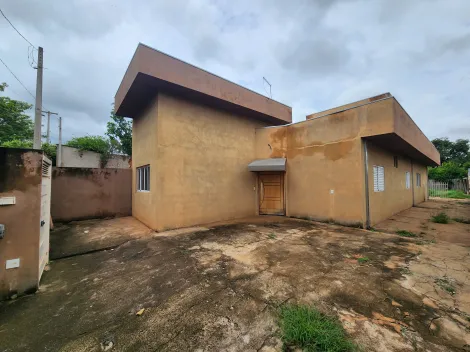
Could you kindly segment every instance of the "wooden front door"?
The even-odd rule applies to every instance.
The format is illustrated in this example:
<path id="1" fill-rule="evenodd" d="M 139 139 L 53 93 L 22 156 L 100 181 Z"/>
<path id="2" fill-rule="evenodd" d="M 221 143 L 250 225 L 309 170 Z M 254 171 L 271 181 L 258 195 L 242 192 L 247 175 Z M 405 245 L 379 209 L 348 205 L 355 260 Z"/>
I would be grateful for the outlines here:
<path id="1" fill-rule="evenodd" d="M 259 182 L 259 213 L 267 215 L 285 215 L 284 181 L 284 172 L 263 172 L 258 174 Z"/>

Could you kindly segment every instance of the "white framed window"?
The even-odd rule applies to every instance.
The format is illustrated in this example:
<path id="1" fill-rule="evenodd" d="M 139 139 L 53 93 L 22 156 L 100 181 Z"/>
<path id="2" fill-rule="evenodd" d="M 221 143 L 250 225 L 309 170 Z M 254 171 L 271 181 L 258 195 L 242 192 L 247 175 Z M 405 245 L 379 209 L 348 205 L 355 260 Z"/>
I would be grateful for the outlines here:
<path id="1" fill-rule="evenodd" d="M 417 187 L 421 187 L 421 175 L 422 174 L 418 173 L 416 175 L 416 185 Z"/>
<path id="2" fill-rule="evenodd" d="M 410 172 L 406 171 L 408 172 L 405 172 L 405 177 L 406 189 L 410 189 L 411 185 L 411 176 Z"/>
<path id="3" fill-rule="evenodd" d="M 146 166 L 137 167 L 136 171 L 137 191 L 142 192 L 146 192 L 150 191 L 150 165 L 144 165 Z"/>
<path id="4" fill-rule="evenodd" d="M 385 190 L 384 175 L 384 167 L 382 166 L 375 166 L 374 164 L 373 169 L 373 174 L 374 188 L 374 192 L 382 192 Z"/>

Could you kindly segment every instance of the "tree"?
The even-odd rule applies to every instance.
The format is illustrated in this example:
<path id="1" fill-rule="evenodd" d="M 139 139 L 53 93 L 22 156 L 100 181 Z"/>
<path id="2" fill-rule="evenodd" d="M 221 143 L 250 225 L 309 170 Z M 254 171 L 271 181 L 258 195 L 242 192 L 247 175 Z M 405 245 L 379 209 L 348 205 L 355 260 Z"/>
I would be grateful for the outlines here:
<path id="1" fill-rule="evenodd" d="M 429 169 L 428 174 L 429 178 L 439 181 L 446 182 L 450 181 L 454 179 L 461 179 L 467 176 L 467 172 L 463 167 L 453 161 L 449 161 L 442 164 L 441 166 Z"/>
<path id="2" fill-rule="evenodd" d="M 115 115 L 114 111 L 111 111 L 110 119 L 112 120 L 107 123 L 107 130 L 106 134 L 110 139 L 112 145 L 115 150 L 122 153 L 132 156 L 132 121 L 119 116 Z"/>
<path id="3" fill-rule="evenodd" d="M 460 165 L 470 160 L 470 147 L 469 140 L 463 139 L 457 139 L 454 143 L 447 138 L 435 138 L 432 142 L 441 155 L 441 162 L 444 163 L 450 161 L 456 162 Z"/>
<path id="4" fill-rule="evenodd" d="M 11 99 L 8 97 L 0 97 L 0 144 L 7 141 L 16 140 L 24 141 L 33 139 L 34 130 L 34 126 L 33 122 L 29 116 L 24 112 L 32 108 L 31 104 L 21 101 Z M 0 85 L 0 91 L 4 91 L 8 86 L 5 82 Z"/>

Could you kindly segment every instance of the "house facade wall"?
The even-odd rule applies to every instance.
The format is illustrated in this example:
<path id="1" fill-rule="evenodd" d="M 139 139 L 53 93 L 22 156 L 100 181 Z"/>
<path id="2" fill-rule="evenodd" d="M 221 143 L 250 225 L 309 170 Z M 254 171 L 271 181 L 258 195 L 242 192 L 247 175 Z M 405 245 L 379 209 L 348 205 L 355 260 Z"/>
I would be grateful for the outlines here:
<path id="1" fill-rule="evenodd" d="M 153 229 L 161 230 L 256 215 L 256 175 L 247 171 L 247 165 L 255 159 L 255 129 L 267 124 L 259 121 L 163 93 L 159 93 L 157 98 L 145 115 L 134 120 L 134 140 L 139 141 L 133 145 L 138 147 L 133 152 L 133 215 Z M 135 169 L 146 164 L 150 165 L 151 183 L 150 192 L 136 192 Z"/>
<path id="2" fill-rule="evenodd" d="M 0 197 L 9 197 L 14 196 L 17 204 L 0 206 L 0 224 L 5 225 L 5 236 L 0 241 L 0 300 L 13 294 L 20 294 L 26 292 L 35 291 L 38 285 L 39 273 L 39 242 L 40 220 L 41 192 L 42 152 L 17 149 L 0 148 Z M 21 261 L 19 268 L 6 269 L 6 261 L 17 258 Z"/>
<path id="3" fill-rule="evenodd" d="M 156 96 L 141 116 L 133 119 L 133 123 L 132 174 L 132 215 L 148 226 L 154 229 L 158 229 L 157 217 L 160 211 L 158 200 L 158 191 L 159 187 L 157 181 L 158 180 L 157 173 L 161 166 L 158 157 L 157 149 L 158 143 L 158 135 L 160 119 L 158 116 L 158 100 Z M 145 165 L 150 165 L 150 186 L 151 192 L 137 192 L 136 168 Z"/>
<path id="4" fill-rule="evenodd" d="M 415 185 L 414 190 L 414 205 L 416 205 L 427 200 L 428 196 L 428 182 L 427 167 L 418 163 L 414 162 L 413 165 L 413 184 Z M 416 181 L 417 183 L 417 173 L 421 174 L 421 186 L 417 186 Z"/>
<path id="5" fill-rule="evenodd" d="M 282 157 L 287 158 L 286 170 L 286 215 L 297 217 L 306 217 L 319 220 L 334 220 L 342 223 L 363 225 L 364 220 L 364 178 L 362 156 L 361 130 L 359 121 L 364 110 L 350 110 L 344 113 L 332 116 L 304 121 L 304 122 L 285 126 L 257 129 L 257 159 Z"/>
<path id="6" fill-rule="evenodd" d="M 413 206 L 413 186 L 410 179 L 410 189 L 406 189 L 406 172 L 410 172 L 411 179 L 412 165 L 412 161 L 407 157 L 396 155 L 367 142 L 368 158 L 369 205 L 370 219 L 371 226 L 380 222 L 401 211 Z M 373 166 L 384 166 L 384 181 L 385 187 L 384 191 L 378 192 L 374 192 L 374 177 Z M 398 167 L 394 167 L 394 156 L 398 157 Z"/>
<path id="7" fill-rule="evenodd" d="M 51 213 L 53 221 L 67 221 L 109 217 L 130 216 L 132 206 L 131 191 L 132 173 L 130 169 L 107 169 L 85 168 L 58 168 L 54 167 L 52 171 L 51 193 Z"/>

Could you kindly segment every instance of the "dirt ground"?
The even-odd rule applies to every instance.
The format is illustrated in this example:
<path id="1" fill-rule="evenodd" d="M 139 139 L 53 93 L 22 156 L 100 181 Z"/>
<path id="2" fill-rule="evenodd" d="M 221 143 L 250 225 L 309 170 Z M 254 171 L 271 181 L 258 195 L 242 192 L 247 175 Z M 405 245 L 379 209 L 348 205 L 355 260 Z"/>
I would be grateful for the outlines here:
<path id="1" fill-rule="evenodd" d="M 460 217 L 470 218 L 470 204 L 453 202 L 429 202 L 401 214 L 369 231 L 282 217 L 261 217 L 230 223 L 158 233 L 151 232 L 134 218 L 81 222 L 59 226 L 52 234 L 51 247 L 55 245 L 55 259 L 44 274 L 39 293 L 0 303 L 0 351 L 281 351 L 277 313 L 279 306 L 288 302 L 311 304 L 328 314 L 338 317 L 352 338 L 367 351 L 470 351 L 470 276 L 469 224 L 453 223 L 443 225 L 429 222 L 429 215 L 443 205 L 446 212 L 459 212 Z M 415 239 L 392 234 L 398 229 L 405 230 L 428 225 Z"/>

